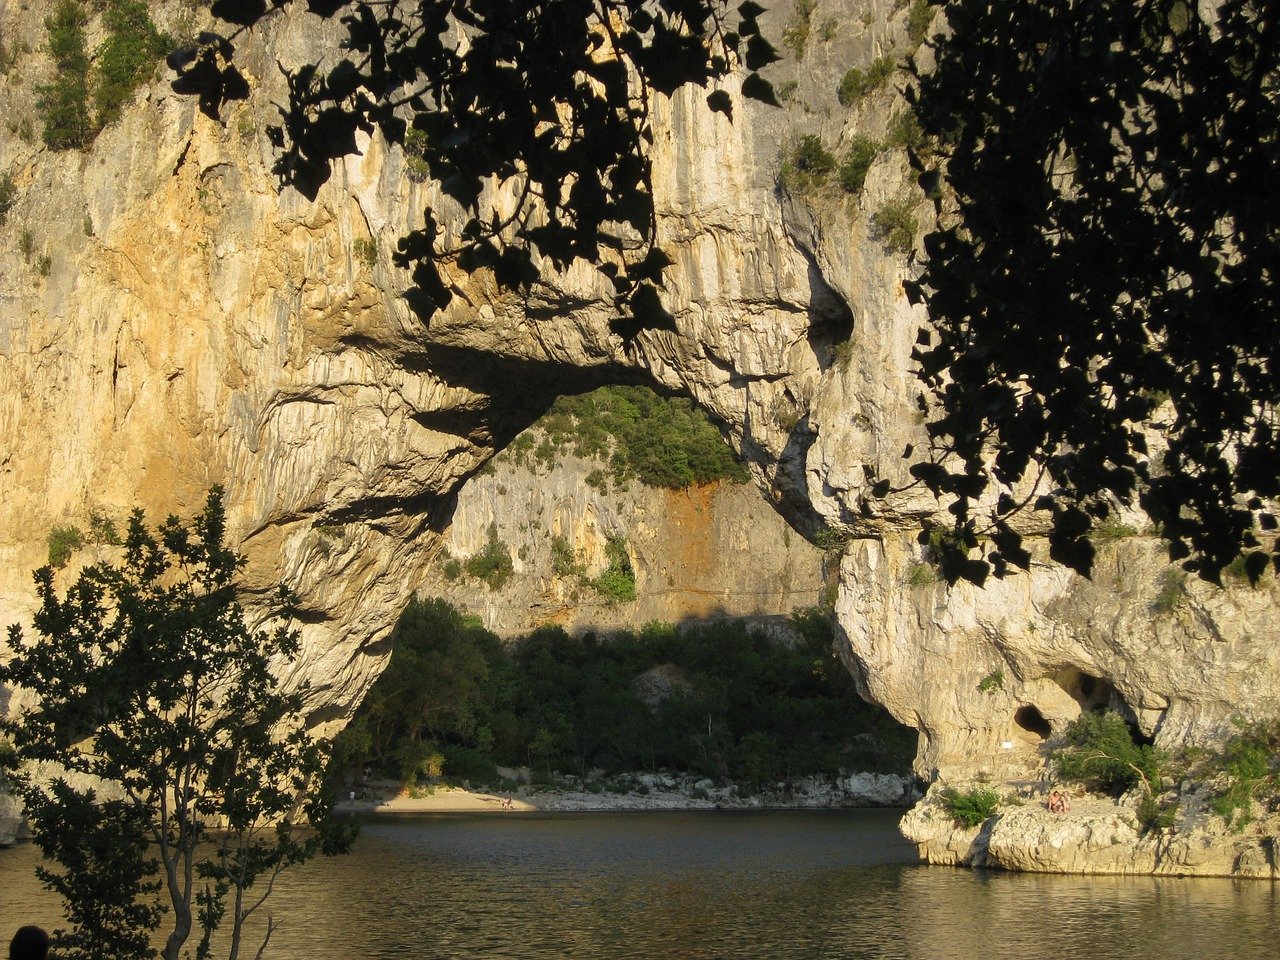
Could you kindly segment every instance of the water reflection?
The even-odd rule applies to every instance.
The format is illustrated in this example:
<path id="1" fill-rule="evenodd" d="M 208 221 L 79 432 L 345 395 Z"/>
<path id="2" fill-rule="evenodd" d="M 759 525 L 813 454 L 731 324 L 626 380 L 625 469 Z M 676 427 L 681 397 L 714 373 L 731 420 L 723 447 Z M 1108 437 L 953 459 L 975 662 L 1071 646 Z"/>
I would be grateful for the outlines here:
<path id="1" fill-rule="evenodd" d="M 688 960 L 763 958 L 920 958 L 1123 958 L 1234 957 L 1243 960 L 1273 956 L 1280 924 L 1272 883 L 1205 880 L 1086 878 L 973 872 L 916 866 L 912 849 L 897 835 L 894 813 L 836 812 L 832 813 L 580 815 L 451 817 L 368 823 L 352 856 L 308 865 L 290 876 L 272 902 L 281 924 L 269 954 L 280 960 L 374 958 L 682 958 Z M 36 851 L 27 847 L 0 853 L 0 912 L 6 930 L 23 922 L 57 922 L 57 906 L 31 879 Z"/>

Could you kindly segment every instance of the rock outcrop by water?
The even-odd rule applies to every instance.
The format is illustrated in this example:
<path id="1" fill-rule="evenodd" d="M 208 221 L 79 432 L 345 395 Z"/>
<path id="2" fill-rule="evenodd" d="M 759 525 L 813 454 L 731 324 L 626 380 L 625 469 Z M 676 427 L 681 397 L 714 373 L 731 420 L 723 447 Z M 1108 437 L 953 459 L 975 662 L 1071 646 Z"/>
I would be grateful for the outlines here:
<path id="1" fill-rule="evenodd" d="M 864 692 L 923 733 L 916 769 L 927 776 L 1004 775 L 1035 766 L 1043 737 L 1091 706 L 1114 705 L 1163 745 L 1212 740 L 1229 717 L 1280 713 L 1279 588 L 1174 584 L 1155 539 L 1135 534 L 1104 545 L 1092 582 L 1039 558 L 1030 572 L 979 588 L 932 581 L 920 532 L 941 507 L 909 481 L 903 449 L 925 447 L 909 353 L 924 320 L 901 287 L 915 268 L 877 239 L 870 214 L 911 187 L 905 156 L 889 151 L 874 162 L 860 196 L 824 188 L 801 195 L 778 185 L 781 152 L 802 134 L 817 133 L 837 151 L 856 133 L 880 135 L 897 106 L 888 88 L 850 109 L 838 105 L 835 90 L 843 70 L 906 43 L 903 15 L 882 4 L 820 1 L 813 22 L 835 21 L 830 37 L 812 36 L 803 60 L 776 66 L 775 82 L 796 84 L 783 111 L 735 99 L 735 121 L 707 110 L 700 93 L 655 103 L 655 183 L 661 241 L 673 259 L 664 295 L 675 329 L 642 333 L 630 346 L 610 332 L 610 293 L 591 272 L 573 269 L 524 298 L 499 290 L 488 273 L 449 273 L 456 299 L 428 323 L 400 298 L 410 278 L 390 261 L 396 240 L 435 204 L 450 232 L 460 225 L 437 192 L 408 180 L 399 150 L 365 137 L 312 202 L 275 188 L 264 131 L 285 88 L 281 71 L 312 60 L 333 34 L 298 8 L 242 40 L 237 57 L 253 91 L 218 124 L 158 78 L 85 153 L 53 153 L 0 128 L 0 161 L 21 191 L 0 239 L 0 624 L 28 618 L 34 601 L 28 571 L 44 562 L 49 529 L 145 505 L 153 517 L 194 508 L 212 482 L 226 485 L 232 536 L 247 555 L 249 595 L 285 580 L 303 601 L 303 656 L 294 680 L 308 679 L 314 719 L 341 721 L 387 659 L 387 636 L 410 593 L 432 577 L 459 490 L 559 392 L 609 381 L 648 382 L 689 395 L 706 410 L 749 464 L 755 488 L 801 534 L 826 529 L 845 539 L 836 606 L 845 659 Z M 0 113 L 30 118 L 31 90 L 47 66 L 37 52 L 16 65 L 26 82 L 0 88 Z M 0 5 L 4 36 L 42 47 L 39 5 Z M 761 23 L 777 37 L 790 10 L 779 4 Z M 64 577 L 111 548 L 92 545 L 74 558 Z M 884 478 L 902 491 L 876 500 L 870 488 Z"/>
<path id="2" fill-rule="evenodd" d="M 955 824 L 940 801 L 937 786 L 900 823 L 904 836 L 916 844 L 922 858 L 928 863 L 1024 871 L 1083 874 L 1148 874 L 1182 876 L 1212 876 L 1273 879 L 1280 877 L 1280 819 L 1263 816 L 1235 833 L 1219 817 L 1182 815 L 1175 831 L 1145 830 L 1131 807 L 1098 796 L 1075 799 L 1070 812 L 1063 814 L 1048 812 L 1039 791 L 1007 792 L 1000 811 L 980 826 L 968 828 Z"/>

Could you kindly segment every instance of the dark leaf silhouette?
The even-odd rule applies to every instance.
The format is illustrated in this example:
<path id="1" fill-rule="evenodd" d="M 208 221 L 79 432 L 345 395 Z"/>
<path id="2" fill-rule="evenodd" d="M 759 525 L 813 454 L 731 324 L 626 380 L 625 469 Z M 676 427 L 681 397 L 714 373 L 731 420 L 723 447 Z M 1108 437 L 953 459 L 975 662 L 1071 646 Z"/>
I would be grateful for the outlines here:
<path id="1" fill-rule="evenodd" d="M 1094 562 L 1088 529 L 1116 503 L 1141 505 L 1167 540 L 1171 557 L 1210 580 L 1243 551 L 1261 547 L 1246 563 L 1251 577 L 1277 549 L 1258 535 L 1273 529 L 1280 479 L 1278 343 L 1280 339 L 1280 209 L 1275 178 L 1280 166 L 1280 6 L 1255 0 L 1227 0 L 1211 9 L 1212 24 L 1185 0 L 951 0 L 945 7 L 950 31 L 934 41 L 937 69 L 921 77 L 914 107 L 956 206 L 925 240 L 926 269 L 910 293 L 924 296 L 936 333 L 914 352 L 930 403 L 935 464 L 912 472 L 937 493 L 959 497 L 951 510 L 968 536 L 997 529 L 1015 501 L 1053 511 L 1053 557 L 1086 575 Z M 998 560 L 1025 568 L 1030 558 L 1006 532 L 996 541 Z"/>
<path id="2" fill-rule="evenodd" d="M 423 170 L 468 215 L 461 242 L 446 246 L 429 210 L 428 229 L 406 238 L 397 261 L 413 268 L 416 285 L 407 300 L 428 316 L 451 299 L 437 265 L 450 261 L 468 269 L 491 269 L 499 284 L 528 291 L 547 267 L 563 269 L 580 260 L 594 264 L 608 282 L 629 335 L 673 321 L 657 302 L 655 287 L 666 258 L 656 258 L 656 222 L 651 181 L 651 99 L 691 86 L 707 88 L 745 62 L 744 95 L 776 104 L 770 85 L 754 72 L 778 57 L 758 31 L 759 5 L 745 2 L 735 10 L 724 0 L 475 0 L 386 4 L 311 0 L 219 0 L 213 11 L 225 21 L 248 29 L 294 5 L 346 29 L 340 48 L 289 75 L 289 98 L 269 136 L 279 153 L 275 171 L 281 182 L 313 198 L 328 179 L 333 162 L 357 150 L 357 133 L 379 131 L 389 141 L 407 147 L 420 174 Z M 197 56 L 173 58 L 178 89 L 198 94 L 215 111 L 232 93 L 219 74 L 230 54 L 203 46 Z M 730 94 L 714 89 L 706 98 L 711 109 L 732 116 Z M 492 217 L 488 206 L 496 197 L 504 217 Z"/>

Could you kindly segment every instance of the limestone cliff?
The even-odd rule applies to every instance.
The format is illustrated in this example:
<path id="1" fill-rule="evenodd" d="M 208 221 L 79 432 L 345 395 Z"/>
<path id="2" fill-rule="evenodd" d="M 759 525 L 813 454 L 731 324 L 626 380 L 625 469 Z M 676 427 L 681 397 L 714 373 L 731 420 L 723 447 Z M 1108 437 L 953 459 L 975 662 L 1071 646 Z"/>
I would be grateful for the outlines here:
<path id="1" fill-rule="evenodd" d="M 823 553 L 790 528 L 752 486 L 723 482 L 679 491 L 648 487 L 638 481 L 589 483 L 587 479 L 608 471 L 608 465 L 564 451 L 545 469 L 533 457 L 498 456 L 495 469 L 474 477 L 461 492 L 441 552 L 456 561 L 479 554 L 493 535 L 512 559 L 513 573 L 497 590 L 474 578 L 446 573 L 447 560 L 432 564 L 417 589 L 424 595 L 444 597 L 481 618 L 488 629 L 507 635 L 526 632 L 542 624 L 558 624 L 573 632 L 633 627 L 655 620 L 666 622 L 721 617 L 774 618 L 820 602 L 823 585 Z M 607 546 L 611 537 L 624 544 L 635 579 L 635 600 L 615 600 L 589 584 L 608 567 Z"/>
<path id="2" fill-rule="evenodd" d="M 1107 546 L 1091 583 L 1046 562 L 985 589 L 930 583 L 918 532 L 940 506 L 908 481 L 904 447 L 923 442 L 909 353 L 923 319 L 902 294 L 910 264 L 875 237 L 870 213 L 906 189 L 908 169 L 900 151 L 877 158 L 860 195 L 779 188 L 782 149 L 809 132 L 836 148 L 857 132 L 883 132 L 895 106 L 887 89 L 848 109 L 836 101 L 838 76 L 903 42 L 903 15 L 878 2 L 821 0 L 804 57 L 773 68 L 790 95 L 783 111 L 736 100 L 732 124 L 693 95 L 656 103 L 655 171 L 661 240 L 673 259 L 664 296 L 676 330 L 645 332 L 629 347 L 610 332 L 611 304 L 597 276 L 573 269 L 524 300 L 501 292 L 486 273 L 450 275 L 456 299 L 427 325 L 399 296 L 409 279 L 390 262 L 395 240 L 443 198 L 407 179 L 399 152 L 367 137 L 311 202 L 275 188 L 264 130 L 285 90 L 280 70 L 307 62 L 329 38 L 313 17 L 296 10 L 243 41 L 238 57 L 253 93 L 219 125 L 158 78 L 85 153 L 52 154 L 22 138 L 20 121 L 0 129 L 0 162 L 21 189 L 0 239 L 0 622 L 24 619 L 33 604 L 28 571 L 45 561 L 48 530 L 102 512 L 118 518 L 139 502 L 154 515 L 193 508 L 211 482 L 227 486 L 233 533 L 250 560 L 250 590 L 286 580 L 305 603 L 304 660 L 317 719 L 344 717 L 386 658 L 385 638 L 410 592 L 431 578 L 459 490 L 567 385 L 648 381 L 693 397 L 748 461 L 756 488 L 800 532 L 828 529 L 846 539 L 836 607 L 847 661 L 866 693 L 921 731 L 920 771 L 1009 770 L 1035 762 L 1038 738 L 1094 703 L 1114 702 L 1164 743 L 1209 737 L 1230 713 L 1274 714 L 1280 706 L 1275 582 L 1258 591 L 1187 583 L 1170 604 L 1156 598 L 1164 565 L 1155 542 L 1137 535 Z M 5 83 L 0 102 L 5 118 L 26 116 L 43 63 L 38 52 L 19 58 L 24 84 Z M 41 46 L 38 11 L 0 2 L 4 34 Z M 761 23 L 776 37 L 790 11 L 781 3 Z M 906 489 L 882 501 L 869 494 L 879 477 Z"/>

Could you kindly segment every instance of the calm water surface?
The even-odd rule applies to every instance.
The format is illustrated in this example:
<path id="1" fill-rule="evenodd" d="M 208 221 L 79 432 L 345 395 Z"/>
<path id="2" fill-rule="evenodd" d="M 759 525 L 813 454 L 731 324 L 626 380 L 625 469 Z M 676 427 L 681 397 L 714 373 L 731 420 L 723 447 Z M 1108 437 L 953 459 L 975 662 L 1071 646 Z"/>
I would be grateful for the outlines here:
<path id="1" fill-rule="evenodd" d="M 309 864 L 287 876 L 271 902 L 280 925 L 268 955 L 277 960 L 356 960 L 360 958 L 680 958 L 687 960 L 762 958 L 928 958 L 1055 960 L 1219 958 L 1252 959 L 1277 957 L 1280 929 L 1277 888 L 1264 881 L 1086 878 L 977 872 L 916 865 L 913 848 L 897 834 L 894 811 L 698 813 L 442 816 L 367 822 L 352 856 Z M 0 935 L 26 922 L 58 923 L 58 904 L 39 888 L 32 875 L 38 851 L 26 844 L 0 854 Z"/>

